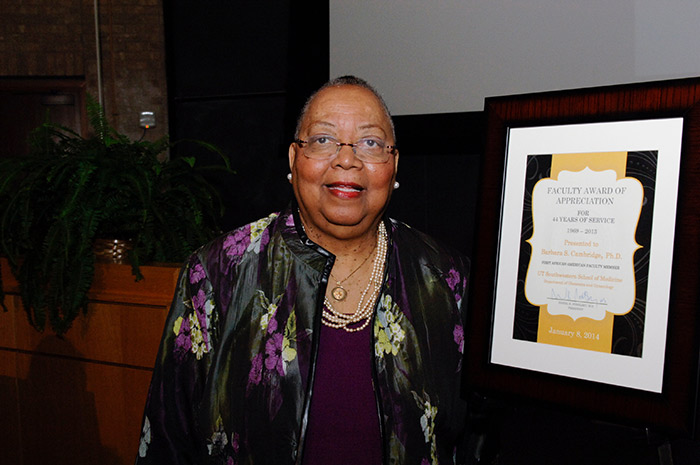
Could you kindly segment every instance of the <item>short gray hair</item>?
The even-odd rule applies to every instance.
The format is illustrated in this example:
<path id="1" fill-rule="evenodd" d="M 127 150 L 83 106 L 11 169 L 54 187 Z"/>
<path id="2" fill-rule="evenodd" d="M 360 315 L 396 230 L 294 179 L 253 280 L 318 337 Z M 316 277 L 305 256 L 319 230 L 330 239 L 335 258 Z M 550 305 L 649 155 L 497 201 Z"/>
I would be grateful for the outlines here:
<path id="1" fill-rule="evenodd" d="M 346 85 L 360 87 L 369 91 L 373 94 L 380 104 L 385 113 L 390 124 L 392 136 L 395 145 L 396 141 L 394 123 L 387 105 L 379 92 L 364 79 L 351 75 L 345 75 L 333 79 L 327 82 L 312 94 L 306 101 L 298 117 L 295 131 L 294 138 L 298 140 L 300 133 L 302 124 L 305 117 L 312 102 L 319 93 L 324 90 L 331 87 L 338 87 Z"/>

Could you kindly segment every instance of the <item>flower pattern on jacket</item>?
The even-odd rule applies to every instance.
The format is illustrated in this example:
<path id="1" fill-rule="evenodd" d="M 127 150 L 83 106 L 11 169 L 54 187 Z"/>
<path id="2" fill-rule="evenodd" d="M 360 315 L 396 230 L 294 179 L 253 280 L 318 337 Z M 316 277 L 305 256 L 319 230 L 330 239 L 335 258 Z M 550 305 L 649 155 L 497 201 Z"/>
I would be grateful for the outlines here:
<path id="1" fill-rule="evenodd" d="M 235 432 L 231 434 L 231 440 L 229 441 L 227 432 L 225 431 L 223 419 L 219 416 L 216 422 L 214 431 L 211 436 L 207 441 L 207 449 L 209 456 L 219 459 L 215 463 L 224 463 L 227 465 L 235 465 L 240 446 L 239 441 L 239 435 Z"/>
<path id="2" fill-rule="evenodd" d="M 375 355 L 380 358 L 383 358 L 385 354 L 397 355 L 400 349 L 402 341 L 405 339 L 405 332 L 400 325 L 404 315 L 393 301 L 391 295 L 384 295 L 380 303 L 375 319 L 374 331 L 375 337 Z"/>
<path id="3" fill-rule="evenodd" d="M 459 353 L 463 355 L 464 349 L 464 333 L 463 326 L 459 324 L 456 324 L 453 331 L 453 341 L 457 344 Z"/>
<path id="4" fill-rule="evenodd" d="M 250 239 L 247 248 L 248 251 L 254 251 L 255 253 L 259 253 L 262 246 L 266 245 L 269 241 L 269 231 L 268 227 L 272 221 L 278 217 L 278 213 L 273 213 L 267 217 L 250 224 Z"/>
<path id="5" fill-rule="evenodd" d="M 209 455 L 218 454 L 222 452 L 228 443 L 228 438 L 226 433 L 224 430 L 223 421 L 220 415 L 216 423 L 216 429 L 209 440 L 207 446 Z"/>
<path id="6" fill-rule="evenodd" d="M 279 328 L 278 317 L 278 304 L 283 296 L 278 296 L 272 303 L 262 291 L 257 291 L 256 297 L 260 306 L 267 309 L 260 319 L 260 329 L 263 334 L 264 344 L 264 351 L 255 354 L 251 360 L 251 366 L 248 376 L 248 392 L 250 393 L 251 388 L 262 383 L 268 385 L 272 384 L 276 378 L 286 375 L 288 366 L 296 357 L 296 315 L 292 311 L 286 320 L 283 328 Z"/>
<path id="7" fill-rule="evenodd" d="M 147 453 L 148 447 L 151 442 L 151 429 L 150 422 L 147 415 L 145 416 L 139 444 L 139 452 L 138 450 L 139 457 L 145 457 Z"/>
<path id="8" fill-rule="evenodd" d="M 461 276 L 459 272 L 454 268 L 451 268 L 447 274 L 446 281 L 450 289 L 453 293 L 455 297 L 455 301 L 457 305 L 457 309 L 460 310 L 463 298 L 467 285 L 466 280 L 466 276 Z M 464 354 L 464 327 L 458 323 L 453 327 L 453 339 L 460 354 Z M 456 371 L 461 371 L 462 365 L 462 360 L 460 357 Z"/>
<path id="9" fill-rule="evenodd" d="M 268 302 L 267 307 L 267 312 L 261 317 L 260 322 L 261 331 L 266 332 L 270 323 L 270 321 L 274 319 L 275 314 L 277 310 L 277 304 Z M 260 295 L 261 300 L 267 300 L 263 292 L 258 290 L 259 297 Z M 276 326 L 276 321 L 272 324 Z"/>
<path id="10" fill-rule="evenodd" d="M 226 254 L 231 260 L 227 264 L 229 268 L 222 270 L 226 274 L 230 274 L 230 268 L 236 266 L 243 257 L 246 251 L 252 251 L 257 254 L 269 241 L 270 237 L 269 226 L 273 220 L 279 216 L 276 212 L 266 217 L 239 228 L 231 232 L 224 240 L 223 245 L 223 249 Z"/>
<path id="11" fill-rule="evenodd" d="M 423 413 L 420 419 L 420 424 L 424 435 L 425 443 L 430 445 L 430 461 L 428 463 L 435 465 L 438 463 L 437 452 L 437 444 L 435 434 L 435 421 L 438 411 L 437 406 L 431 404 L 430 396 L 424 392 L 421 397 L 415 392 L 412 393 L 419 408 L 423 409 Z M 423 462 L 427 461 L 424 457 Z"/>
<path id="12" fill-rule="evenodd" d="M 451 291 L 453 292 L 458 309 L 461 310 L 463 298 L 466 292 L 467 286 L 467 275 L 461 275 L 459 271 L 452 267 L 448 272 L 446 277 L 446 281 Z"/>
<path id="13" fill-rule="evenodd" d="M 251 237 L 250 232 L 251 226 L 247 225 L 243 227 L 235 230 L 224 240 L 223 248 L 227 256 L 232 257 L 234 265 L 238 263 L 243 256 L 243 252 L 245 252 L 250 244 L 250 239 Z"/>
<path id="14" fill-rule="evenodd" d="M 193 353 L 198 360 L 202 358 L 204 354 L 209 353 L 212 347 L 211 336 L 209 332 L 211 327 L 211 320 L 214 309 L 214 301 L 207 295 L 203 289 L 199 289 L 197 293 L 192 297 L 191 301 L 185 303 L 186 306 L 191 307 L 194 311 L 185 317 L 181 316 L 176 319 L 172 329 L 176 336 L 175 349 L 176 354 L 181 361 L 185 354 L 189 352 Z M 190 276 L 190 284 L 197 284 L 201 279 L 201 274 L 196 265 L 191 269 Z"/>

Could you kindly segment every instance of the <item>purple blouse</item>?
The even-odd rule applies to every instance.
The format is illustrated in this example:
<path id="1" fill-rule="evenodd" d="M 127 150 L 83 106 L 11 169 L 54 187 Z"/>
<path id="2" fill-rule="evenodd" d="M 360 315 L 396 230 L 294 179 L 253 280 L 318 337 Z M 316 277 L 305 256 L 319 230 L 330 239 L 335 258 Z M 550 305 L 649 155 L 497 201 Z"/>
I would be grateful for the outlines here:
<path id="1" fill-rule="evenodd" d="M 381 464 L 382 454 L 378 415 L 371 374 L 371 363 L 372 349 L 370 343 L 370 326 L 360 331 L 349 333 L 342 329 L 336 329 L 321 325 L 319 353 L 313 394 L 310 407 L 308 431 L 304 451 L 304 465 L 310 465 Z"/>

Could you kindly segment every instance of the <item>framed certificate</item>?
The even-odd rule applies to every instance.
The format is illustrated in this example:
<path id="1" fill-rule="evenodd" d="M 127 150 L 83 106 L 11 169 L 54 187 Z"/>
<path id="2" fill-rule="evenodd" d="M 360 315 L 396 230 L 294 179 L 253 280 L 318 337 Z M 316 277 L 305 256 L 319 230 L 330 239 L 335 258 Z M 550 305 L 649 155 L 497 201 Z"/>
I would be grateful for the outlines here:
<path id="1" fill-rule="evenodd" d="M 700 260 L 698 212 L 700 191 L 691 174 L 700 170 L 700 131 L 697 127 L 700 96 L 700 80 L 692 79 L 486 99 L 487 133 L 472 280 L 471 323 L 473 342 L 468 353 L 467 379 L 474 388 L 542 400 L 607 417 L 651 426 L 695 432 L 698 362 L 698 268 Z"/>

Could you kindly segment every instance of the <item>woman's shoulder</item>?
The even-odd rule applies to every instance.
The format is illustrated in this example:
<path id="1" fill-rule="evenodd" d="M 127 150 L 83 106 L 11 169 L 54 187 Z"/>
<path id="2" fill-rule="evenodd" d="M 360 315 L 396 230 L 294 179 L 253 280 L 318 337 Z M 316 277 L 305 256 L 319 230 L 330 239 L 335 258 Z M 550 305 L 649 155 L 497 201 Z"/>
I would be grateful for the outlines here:
<path id="1" fill-rule="evenodd" d="M 228 269 L 232 265 L 236 265 L 249 255 L 259 255 L 269 243 L 274 234 L 277 225 L 284 215 L 284 212 L 274 212 L 267 216 L 243 225 L 220 235 L 198 249 L 191 255 L 189 261 L 198 261 L 206 266 L 216 263 L 218 268 Z"/>
<path id="2" fill-rule="evenodd" d="M 395 265 L 404 270 L 414 270 L 414 274 L 410 272 L 405 276 L 424 276 L 424 272 L 428 270 L 438 279 L 445 283 L 453 295 L 458 309 L 463 309 L 462 302 L 467 291 L 470 272 L 470 261 L 464 254 L 454 248 L 447 245 L 427 234 L 398 221 L 391 220 L 392 240 L 396 258 Z M 425 280 L 421 284 L 426 285 Z"/>
<path id="3" fill-rule="evenodd" d="M 391 225 L 391 233 L 392 243 L 401 250 L 405 249 L 410 250 L 412 256 L 422 256 L 433 262 L 439 262 L 443 261 L 464 263 L 468 268 L 469 259 L 461 252 L 426 233 L 414 228 L 403 222 L 391 218 L 389 221 Z"/>
<path id="4" fill-rule="evenodd" d="M 253 250 L 263 242 L 269 240 L 270 232 L 274 227 L 281 213 L 274 212 L 267 216 L 252 222 L 243 225 L 227 232 L 221 235 L 202 247 L 199 251 L 206 250 L 224 250 L 230 256 L 238 256 Z"/>

